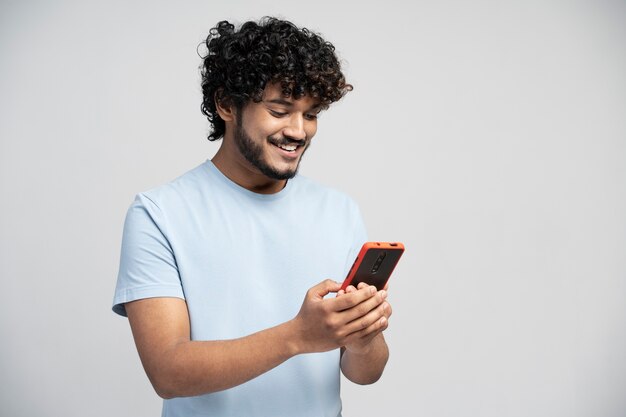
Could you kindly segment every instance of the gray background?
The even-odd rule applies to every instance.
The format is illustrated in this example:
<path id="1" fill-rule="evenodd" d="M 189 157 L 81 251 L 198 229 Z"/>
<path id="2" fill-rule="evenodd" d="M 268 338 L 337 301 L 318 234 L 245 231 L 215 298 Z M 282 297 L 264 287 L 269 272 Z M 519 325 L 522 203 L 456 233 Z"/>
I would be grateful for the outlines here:
<path id="1" fill-rule="evenodd" d="M 207 123 L 199 111 L 200 99 L 197 46 L 217 20 L 239 21 L 276 14 L 322 33 L 335 44 L 355 90 L 320 118 L 320 130 L 303 164 L 302 173 L 349 193 L 360 203 L 372 240 L 402 240 L 408 249 L 393 277 L 390 299 L 395 311 L 387 335 L 393 353 L 383 379 L 371 387 L 343 384 L 344 416 L 626 416 L 626 31 L 625 1 L 416 1 L 352 2 L 330 1 L 163 2 L 129 1 L 0 2 L 0 254 L 2 289 L 0 293 L 0 400 L 2 416 L 157 416 L 161 406 L 141 368 L 126 320 L 111 313 L 123 219 L 134 194 L 168 181 L 212 156 L 218 147 L 206 141 Z"/>

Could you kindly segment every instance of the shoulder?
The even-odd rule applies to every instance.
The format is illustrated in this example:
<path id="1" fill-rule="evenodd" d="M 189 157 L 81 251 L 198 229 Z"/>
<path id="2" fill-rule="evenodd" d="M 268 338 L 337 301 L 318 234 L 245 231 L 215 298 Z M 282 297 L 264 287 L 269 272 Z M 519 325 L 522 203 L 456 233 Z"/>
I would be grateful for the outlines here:
<path id="1" fill-rule="evenodd" d="M 172 206 L 192 204 L 204 193 L 211 188 L 211 184 L 210 177 L 207 173 L 206 163 L 203 163 L 169 182 L 137 194 L 135 201 L 154 206 L 160 209 L 166 209 Z"/>

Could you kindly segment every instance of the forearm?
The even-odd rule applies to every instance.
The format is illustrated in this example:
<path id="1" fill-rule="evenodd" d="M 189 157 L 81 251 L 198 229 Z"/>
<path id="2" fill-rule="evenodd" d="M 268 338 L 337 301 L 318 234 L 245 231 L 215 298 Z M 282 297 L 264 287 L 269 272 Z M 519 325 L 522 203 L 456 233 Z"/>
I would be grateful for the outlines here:
<path id="1" fill-rule="evenodd" d="M 272 369 L 298 353 L 296 344 L 292 340 L 290 327 L 291 321 L 283 324 L 242 338 L 223 341 L 182 341 L 174 345 L 163 354 L 159 364 L 153 364 L 149 377 L 157 393 L 164 398 L 168 398 L 199 395 L 223 390 L 240 385 Z"/>
<path id="2" fill-rule="evenodd" d="M 362 385 L 371 384 L 377 381 L 382 375 L 389 356 L 389 350 L 382 333 L 379 333 L 370 343 L 370 348 L 365 352 L 356 353 L 347 349 L 343 349 L 341 359 L 341 369 L 344 376 L 353 382 Z"/>
<path id="3" fill-rule="evenodd" d="M 340 285 L 330 280 L 326 280 L 308 290 L 299 313 L 295 318 L 277 326 L 234 340 L 190 341 L 190 324 L 186 302 L 176 297 L 155 297 L 128 302 L 125 306 L 137 348 L 145 370 L 157 393 L 164 398 L 199 395 L 227 389 L 240 385 L 266 372 L 298 354 L 327 351 L 351 344 L 351 336 L 362 331 L 362 310 L 370 311 L 381 302 L 371 291 L 356 291 L 338 298 L 324 298 L 329 292 L 339 290 Z M 348 369 L 352 368 L 352 360 L 348 357 Z M 387 351 L 383 339 L 382 346 Z"/>

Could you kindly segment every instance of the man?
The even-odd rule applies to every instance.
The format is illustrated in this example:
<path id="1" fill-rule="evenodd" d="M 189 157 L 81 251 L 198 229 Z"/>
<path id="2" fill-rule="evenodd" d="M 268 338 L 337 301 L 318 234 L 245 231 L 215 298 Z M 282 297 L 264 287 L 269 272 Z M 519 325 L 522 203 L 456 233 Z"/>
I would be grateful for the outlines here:
<path id="1" fill-rule="evenodd" d="M 389 354 L 383 335 L 392 311 L 384 292 L 363 284 L 343 291 L 335 280 L 344 278 L 366 236 L 358 208 L 349 197 L 296 175 L 300 160 L 316 132 L 318 114 L 353 88 L 343 77 L 333 46 L 314 33 L 285 21 L 270 18 L 245 23 L 237 31 L 229 22 L 220 22 L 208 35 L 203 66 L 203 111 L 213 126 L 209 140 L 224 139 L 215 157 L 166 185 L 138 195 L 128 212 L 124 230 L 119 274 L 113 310 L 128 317 L 142 364 L 157 393 L 164 398 L 163 416 L 341 416 L 339 369 L 351 381 L 361 384 L 373 383 L 381 376 Z"/>

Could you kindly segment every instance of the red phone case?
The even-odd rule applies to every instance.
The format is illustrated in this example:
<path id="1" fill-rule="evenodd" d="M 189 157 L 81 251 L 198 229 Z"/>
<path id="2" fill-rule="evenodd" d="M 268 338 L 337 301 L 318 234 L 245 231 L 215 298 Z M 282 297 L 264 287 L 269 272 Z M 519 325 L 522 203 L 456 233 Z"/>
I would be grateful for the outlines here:
<path id="1" fill-rule="evenodd" d="M 362 247 L 341 287 L 343 291 L 350 285 L 356 286 L 361 282 L 376 286 L 377 290 L 382 290 L 387 282 L 404 251 L 404 244 L 396 242 L 365 242 Z"/>

